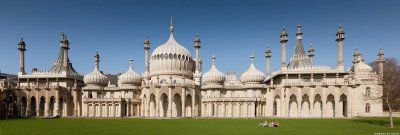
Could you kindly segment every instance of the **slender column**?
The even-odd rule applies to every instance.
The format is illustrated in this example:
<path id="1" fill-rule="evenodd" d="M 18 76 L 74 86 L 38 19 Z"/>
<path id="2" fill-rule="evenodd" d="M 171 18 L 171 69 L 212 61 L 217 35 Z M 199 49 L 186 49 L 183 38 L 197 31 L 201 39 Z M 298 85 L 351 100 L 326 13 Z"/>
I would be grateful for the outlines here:
<path id="1" fill-rule="evenodd" d="M 74 116 L 78 116 L 78 90 L 75 89 L 73 92 L 74 92 L 73 103 L 74 101 L 73 105 L 74 103 Z"/>
<path id="2" fill-rule="evenodd" d="M 50 106 L 49 91 L 51 89 L 46 89 L 45 92 L 45 115 L 46 117 L 50 117 Z"/>
<path id="3" fill-rule="evenodd" d="M 54 110 L 55 116 L 59 116 L 59 97 L 60 99 L 59 94 L 59 90 L 57 87 L 55 90 L 56 94 L 54 108 L 55 112 Z"/>
<path id="4" fill-rule="evenodd" d="M 384 65 L 385 60 L 384 55 L 384 54 L 381 48 L 380 48 L 378 52 L 378 56 L 377 54 L 378 58 L 377 62 L 378 68 L 378 80 L 379 84 L 382 84 L 383 83 L 383 79 Z"/>
<path id="5" fill-rule="evenodd" d="M 335 100 L 334 103 L 334 117 L 341 117 L 339 114 L 339 97 L 336 95 L 334 99 Z"/>
<path id="6" fill-rule="evenodd" d="M 302 112 L 302 105 L 301 101 L 302 103 L 302 99 L 301 95 L 297 95 L 296 98 L 297 96 L 297 104 L 298 116 L 296 117 L 303 117 L 302 114 L 303 110 Z"/>
<path id="7" fill-rule="evenodd" d="M 161 104 L 159 93 L 159 87 L 156 87 L 156 100 L 155 98 L 156 106 L 156 117 L 160 117 L 160 104 L 161 106 L 160 102 Z"/>
<path id="8" fill-rule="evenodd" d="M 182 112 L 182 116 L 185 117 L 186 117 L 186 98 L 185 94 L 186 96 L 185 92 L 185 88 L 182 88 L 181 92 L 182 96 L 182 100 L 183 98 L 182 103 L 182 109 L 183 107 Z"/>
<path id="9" fill-rule="evenodd" d="M 322 96 L 321 94 L 322 98 L 322 110 L 321 114 L 322 112 L 322 117 L 326 117 L 326 113 L 325 115 L 326 111 L 326 100 L 327 98 L 325 92 L 322 92 Z"/>
<path id="10" fill-rule="evenodd" d="M 284 102 L 284 106 L 286 115 L 286 117 L 290 117 L 289 110 L 289 102 L 288 98 L 289 98 L 287 94 L 288 94 L 287 90 L 285 87 L 284 90 L 285 88 L 284 93 L 284 97 L 283 95 L 284 99 L 283 98 Z"/>
<path id="11" fill-rule="evenodd" d="M 39 118 L 40 114 L 40 104 L 41 100 L 39 96 L 39 90 L 41 89 L 36 89 L 36 116 L 38 116 Z"/>
<path id="12" fill-rule="evenodd" d="M 195 106 L 195 96 L 196 94 L 195 89 L 192 89 L 192 114 L 191 112 L 192 117 L 195 117 L 195 109 L 196 111 Z"/>
<path id="13" fill-rule="evenodd" d="M 314 109 L 314 102 L 315 94 L 314 93 L 315 89 L 314 88 L 310 88 L 311 93 L 310 96 L 310 115 L 309 113 L 310 116 L 308 117 L 314 117 L 314 113 L 313 115 Z"/>
<path id="14" fill-rule="evenodd" d="M 27 97 L 27 100 L 26 113 L 25 112 L 26 117 L 27 117 L 31 116 L 31 106 L 30 101 L 31 103 L 31 98 Z M 28 94 L 27 93 L 27 95 L 28 95 Z"/>
<path id="15" fill-rule="evenodd" d="M 168 90 L 168 94 L 170 98 L 167 99 L 169 100 L 168 103 L 169 101 L 168 112 L 169 112 L 168 117 L 172 117 L 172 97 L 173 99 L 172 94 L 172 87 L 169 87 Z"/>
<path id="16" fill-rule="evenodd" d="M 146 38 L 144 42 L 145 58 L 145 73 L 144 73 L 147 80 L 149 80 L 149 71 L 150 73 L 149 68 L 149 64 L 150 66 L 149 59 L 149 55 L 150 45 L 150 41 L 148 36 L 146 33 Z"/>

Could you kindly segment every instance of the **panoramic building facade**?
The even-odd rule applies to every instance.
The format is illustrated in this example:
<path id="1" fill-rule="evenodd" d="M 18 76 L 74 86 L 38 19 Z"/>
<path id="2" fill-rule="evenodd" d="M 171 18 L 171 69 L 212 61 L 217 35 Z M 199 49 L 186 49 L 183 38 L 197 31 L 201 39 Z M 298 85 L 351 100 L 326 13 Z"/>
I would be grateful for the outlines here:
<path id="1" fill-rule="evenodd" d="M 203 74 L 200 54 L 201 42 L 198 35 L 194 39 L 195 57 L 174 39 L 174 23 L 171 19 L 169 39 L 164 44 L 160 45 L 150 54 L 150 41 L 147 35 L 144 44 L 144 71 L 141 75 L 134 70 L 133 59 L 129 60 L 128 70 L 121 74 L 113 75 L 104 73 L 100 68 L 100 55 L 97 51 L 94 57 L 94 68 L 92 72 L 86 75 L 80 75 L 74 69 L 68 57 L 69 43 L 67 37 L 62 33 L 60 54 L 49 71 L 44 71 L 34 68 L 31 75 L 25 72 L 25 58 L 26 44 L 22 38 L 18 45 L 20 68 L 18 74 L 17 89 L 18 101 L 15 105 L 18 115 L 29 117 L 57 117 L 62 116 L 99 117 L 136 117 L 159 118 L 198 117 L 213 117 L 217 118 L 232 117 L 250 117 L 323 118 L 369 116 L 382 116 L 382 83 L 384 56 L 382 49 L 378 50 L 378 68 L 377 73 L 367 64 L 363 56 L 356 48 L 351 68 L 346 70 L 344 66 L 343 53 L 344 30 L 341 25 L 336 33 L 337 51 L 337 66 L 333 67 L 314 65 L 314 50 L 311 45 L 307 52 L 304 50 L 301 24 L 297 26 L 296 41 L 296 46 L 292 56 L 287 62 L 286 53 L 286 48 L 288 40 L 288 34 L 284 28 L 281 34 L 281 69 L 270 73 L 270 60 L 273 52 L 268 47 L 265 53 L 266 61 L 265 73 L 256 68 L 255 57 L 252 52 L 249 58 L 250 62 L 249 68 L 238 76 L 235 71 L 224 73 L 218 70 L 215 56 L 212 57 L 212 64 L 209 70 Z"/>

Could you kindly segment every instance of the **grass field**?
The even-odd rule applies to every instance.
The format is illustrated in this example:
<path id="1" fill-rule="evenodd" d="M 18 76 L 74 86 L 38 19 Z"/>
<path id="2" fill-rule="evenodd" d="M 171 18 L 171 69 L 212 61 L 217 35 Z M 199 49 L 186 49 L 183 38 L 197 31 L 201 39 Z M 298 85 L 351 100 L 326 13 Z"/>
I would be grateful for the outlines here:
<path id="1" fill-rule="evenodd" d="M 174 119 L 168 120 L 146 119 L 100 119 L 78 118 L 63 118 L 61 119 L 12 119 L 7 121 L 3 120 L 0 121 L 1 126 L 0 135 L 27 135 L 33 134 L 37 135 L 56 134 L 88 134 L 103 135 L 136 134 L 144 135 L 153 134 L 166 134 L 170 135 L 181 134 L 187 135 L 192 134 L 198 135 L 211 134 L 248 135 L 260 134 L 263 135 L 269 134 L 298 135 L 322 134 L 327 135 L 332 134 L 349 135 L 372 135 L 375 133 L 400 133 L 400 119 L 395 119 L 396 128 L 387 128 L 388 121 L 387 118 L 369 118 L 347 119 L 261 119 L 269 121 L 274 120 L 279 122 L 282 127 L 276 128 L 264 128 L 258 126 L 260 119 Z"/>

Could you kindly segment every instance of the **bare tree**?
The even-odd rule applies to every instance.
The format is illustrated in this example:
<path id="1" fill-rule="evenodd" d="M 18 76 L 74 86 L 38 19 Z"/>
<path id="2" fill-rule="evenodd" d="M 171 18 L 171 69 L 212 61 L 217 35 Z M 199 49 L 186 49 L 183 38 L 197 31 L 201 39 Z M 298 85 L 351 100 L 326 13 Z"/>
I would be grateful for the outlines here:
<path id="1" fill-rule="evenodd" d="M 398 59 L 392 57 L 390 58 L 386 58 L 383 68 L 383 75 L 382 82 L 381 82 L 383 89 L 382 94 L 382 100 L 386 103 L 383 105 L 383 109 L 389 111 L 390 127 L 393 128 L 393 111 L 399 110 L 400 108 L 400 67 L 399 63 L 400 63 Z M 375 61 L 368 64 L 373 68 L 374 72 L 375 71 L 379 70 L 378 69 L 377 61 Z"/>

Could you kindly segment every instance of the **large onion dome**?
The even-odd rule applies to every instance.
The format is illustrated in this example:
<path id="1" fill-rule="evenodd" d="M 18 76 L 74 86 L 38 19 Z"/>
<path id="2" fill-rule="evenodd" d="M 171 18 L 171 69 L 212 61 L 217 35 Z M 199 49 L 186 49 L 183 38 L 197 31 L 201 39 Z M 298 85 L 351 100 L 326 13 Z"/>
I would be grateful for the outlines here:
<path id="1" fill-rule="evenodd" d="M 98 68 L 96 66 L 93 71 L 91 73 L 84 76 L 84 83 L 87 85 L 107 85 L 107 76 L 106 76 L 100 72 Z"/>
<path id="2" fill-rule="evenodd" d="M 84 83 L 87 85 L 98 85 L 103 86 L 107 85 L 107 76 L 106 76 L 102 73 L 100 72 L 99 67 L 100 56 L 99 55 L 97 51 L 96 54 L 94 57 L 95 57 L 95 61 L 96 65 L 94 69 L 91 73 L 84 76 Z"/>
<path id="3" fill-rule="evenodd" d="M 254 65 L 254 56 L 252 52 L 251 59 L 251 64 L 248 70 L 241 74 L 240 78 L 241 82 L 245 83 L 246 84 L 258 84 L 263 82 L 265 78 L 264 73 L 258 70 Z"/>
<path id="4" fill-rule="evenodd" d="M 150 63 L 150 74 L 151 76 L 160 75 L 178 75 L 193 76 L 194 68 L 195 68 L 194 64 L 194 60 L 193 60 L 189 51 L 184 47 L 178 43 L 177 42 L 174 38 L 174 32 L 173 23 L 171 20 L 170 32 L 170 36 L 167 42 L 157 47 L 153 52 L 151 56 Z"/>
<path id="5" fill-rule="evenodd" d="M 212 60 L 212 62 L 213 60 L 212 65 L 209 71 L 208 71 L 203 75 L 203 79 L 205 84 L 221 84 L 223 83 L 225 79 L 225 75 L 217 69 L 215 62 L 215 56 L 213 56 Z"/>
<path id="6" fill-rule="evenodd" d="M 118 84 L 125 85 L 133 85 L 137 86 L 141 85 L 141 79 L 142 79 L 140 75 L 135 72 L 132 65 L 132 60 L 128 60 L 130 61 L 130 65 L 128 71 L 127 71 L 124 73 L 118 76 Z"/>

